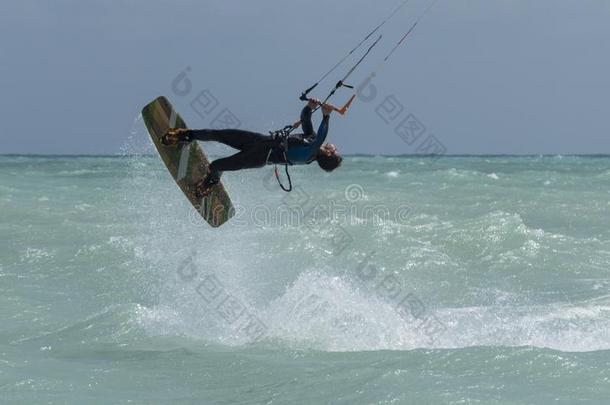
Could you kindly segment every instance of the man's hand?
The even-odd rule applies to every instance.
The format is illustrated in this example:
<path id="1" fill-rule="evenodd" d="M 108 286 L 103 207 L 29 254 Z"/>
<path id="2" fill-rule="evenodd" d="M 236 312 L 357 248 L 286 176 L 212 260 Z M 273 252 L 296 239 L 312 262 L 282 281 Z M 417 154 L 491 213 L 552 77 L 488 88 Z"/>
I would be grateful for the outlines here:
<path id="1" fill-rule="evenodd" d="M 309 99 L 308 106 L 312 109 L 316 108 L 317 107 L 321 104 L 321 101 L 319 99 L 313 98 L 314 99 Z"/>
<path id="2" fill-rule="evenodd" d="M 329 104 L 323 104 L 322 106 L 322 110 L 323 116 L 329 116 L 335 109 L 335 107 Z"/>

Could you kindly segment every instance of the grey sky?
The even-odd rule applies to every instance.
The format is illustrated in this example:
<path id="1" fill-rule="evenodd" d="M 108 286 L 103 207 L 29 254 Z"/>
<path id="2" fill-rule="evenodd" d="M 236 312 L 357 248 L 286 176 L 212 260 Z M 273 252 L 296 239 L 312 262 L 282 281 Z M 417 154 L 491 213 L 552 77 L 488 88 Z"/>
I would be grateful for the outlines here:
<path id="1" fill-rule="evenodd" d="M 191 127 L 205 127 L 210 121 L 202 119 L 188 106 L 197 91 L 209 88 L 223 106 L 229 107 L 248 129 L 263 131 L 294 121 L 299 111 L 298 95 L 401 1 L 313 0 L 308 2 L 279 0 L 180 0 L 48 1 L 17 0 L 0 2 L 0 107 L 2 122 L 0 153 L 116 153 L 121 149 L 142 106 L 160 94 L 168 95 Z M 453 153 L 610 153 L 610 2 L 606 0 L 440 0 L 375 82 L 380 94 L 372 103 L 357 102 L 347 117 L 333 119 L 330 138 L 346 153 L 414 153 L 415 146 L 406 145 L 374 111 L 386 96 L 393 95 L 405 106 L 404 115 L 413 114 Z M 384 31 L 385 41 L 351 80 L 358 85 L 426 6 L 427 1 L 413 0 Z M 171 81 L 187 66 L 191 66 L 192 96 L 180 97 L 171 94 Z M 321 86 L 320 98 L 347 67 Z M 350 94 L 344 91 L 336 100 L 338 104 Z"/>

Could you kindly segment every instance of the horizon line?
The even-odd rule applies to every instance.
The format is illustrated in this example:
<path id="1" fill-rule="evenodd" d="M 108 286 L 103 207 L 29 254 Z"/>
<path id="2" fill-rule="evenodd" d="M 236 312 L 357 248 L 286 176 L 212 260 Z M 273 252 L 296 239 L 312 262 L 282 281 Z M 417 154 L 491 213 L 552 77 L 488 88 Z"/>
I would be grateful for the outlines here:
<path id="1" fill-rule="evenodd" d="M 444 154 L 440 155 L 436 154 L 372 154 L 356 153 L 354 154 L 343 154 L 344 157 L 376 157 L 399 158 L 433 158 L 438 159 L 443 158 L 466 157 L 556 157 L 560 156 L 567 157 L 610 157 L 610 153 L 534 153 L 512 154 L 473 154 L 469 153 L 459 154 Z M 157 154 L 139 154 L 135 153 L 131 154 L 44 154 L 32 153 L 0 153 L 0 157 L 35 157 L 58 158 L 96 157 L 101 158 L 123 158 L 136 156 L 151 157 L 155 157 Z"/>

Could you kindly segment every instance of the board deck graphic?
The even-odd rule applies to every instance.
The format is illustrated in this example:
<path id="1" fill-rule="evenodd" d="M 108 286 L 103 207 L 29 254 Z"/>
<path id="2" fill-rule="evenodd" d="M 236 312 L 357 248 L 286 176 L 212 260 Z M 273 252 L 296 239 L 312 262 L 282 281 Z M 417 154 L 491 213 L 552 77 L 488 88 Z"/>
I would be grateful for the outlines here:
<path id="1" fill-rule="evenodd" d="M 195 185 L 206 177 L 208 173 L 209 160 L 197 142 L 193 142 L 175 146 L 165 146 L 161 144 L 161 138 L 169 128 L 187 128 L 186 124 L 165 97 L 159 97 L 143 108 L 142 113 L 143 119 L 153 142 L 166 167 L 182 191 L 201 216 L 213 227 L 219 227 L 230 219 L 234 214 L 233 205 L 223 185 L 219 183 L 207 197 L 200 201 L 196 196 Z"/>

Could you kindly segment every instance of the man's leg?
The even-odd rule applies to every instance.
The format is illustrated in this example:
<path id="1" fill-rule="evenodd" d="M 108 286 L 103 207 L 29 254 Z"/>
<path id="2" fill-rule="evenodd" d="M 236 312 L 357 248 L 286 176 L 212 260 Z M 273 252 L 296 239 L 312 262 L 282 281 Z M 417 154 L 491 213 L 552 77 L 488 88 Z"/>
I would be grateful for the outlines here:
<path id="1" fill-rule="evenodd" d="M 232 129 L 224 129 L 220 130 L 208 129 L 203 129 L 201 130 L 188 130 L 188 136 L 189 140 L 208 141 L 213 141 L 222 143 L 238 150 L 243 151 L 253 146 L 256 142 L 265 140 L 267 137 L 261 134 L 244 130 Z"/>
<path id="2" fill-rule="evenodd" d="M 212 162 L 209 167 L 210 172 L 203 183 L 203 188 L 207 189 L 219 182 L 222 172 L 227 171 L 234 171 L 253 168 L 263 167 L 266 163 L 267 156 L 269 150 L 266 148 L 257 148 L 246 152 L 238 152 L 238 153 L 228 157 L 218 159 Z"/>

